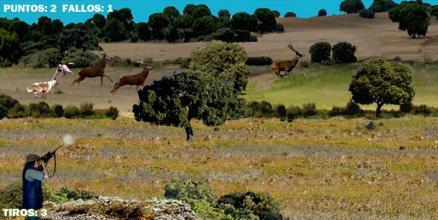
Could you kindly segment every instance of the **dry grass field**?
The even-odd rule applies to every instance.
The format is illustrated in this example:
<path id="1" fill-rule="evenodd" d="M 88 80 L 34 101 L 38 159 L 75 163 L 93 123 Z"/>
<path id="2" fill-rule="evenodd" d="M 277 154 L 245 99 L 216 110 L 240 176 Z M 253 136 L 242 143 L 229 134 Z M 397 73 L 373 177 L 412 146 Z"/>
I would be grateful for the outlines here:
<path id="1" fill-rule="evenodd" d="M 177 176 L 207 181 L 217 195 L 238 191 L 248 190 L 269 192 L 280 202 L 282 212 L 287 216 L 299 219 L 353 219 L 434 219 L 438 218 L 438 118 L 407 117 L 398 119 L 387 119 L 376 121 L 374 131 L 364 128 L 368 121 L 364 119 L 297 120 L 291 123 L 262 119 L 243 119 L 229 122 L 215 129 L 194 123 L 195 140 L 185 142 L 183 129 L 151 125 L 134 121 L 130 119 L 105 120 L 30 119 L 0 120 L 0 188 L 14 181 L 20 181 L 22 164 L 26 154 L 32 152 L 42 154 L 56 146 L 64 133 L 72 133 L 77 139 L 75 146 L 59 150 L 57 175 L 46 183 L 55 188 L 65 186 L 89 191 L 101 195 L 117 195 L 123 198 L 141 198 L 162 197 L 164 183 Z"/>
<path id="2" fill-rule="evenodd" d="M 291 58 L 293 54 L 287 47 L 288 42 L 292 42 L 295 48 L 306 55 L 305 59 L 309 59 L 308 51 L 311 45 L 320 41 L 326 41 L 332 44 L 343 41 L 347 41 L 357 46 L 357 55 L 359 59 L 363 59 L 373 56 L 392 58 L 398 56 L 403 59 L 416 60 L 438 60 L 438 55 L 436 52 L 438 49 L 438 21 L 433 18 L 429 27 L 428 37 L 419 39 L 410 39 L 406 32 L 399 31 L 397 23 L 393 23 L 388 17 L 387 13 L 377 13 L 375 19 L 364 19 L 355 14 L 351 15 L 319 17 L 314 17 L 309 19 L 289 18 L 283 18 L 278 21 L 285 25 L 285 32 L 280 34 L 275 33 L 263 35 L 258 38 L 258 42 L 251 42 L 241 43 L 247 52 L 249 56 L 268 56 L 274 59 L 287 59 Z M 194 43 L 178 43 L 174 44 L 162 43 L 103 43 L 101 45 L 108 54 L 135 59 L 148 57 L 158 60 L 174 59 L 180 57 L 189 57 L 193 48 L 203 46 L 204 42 L 198 42 Z"/>

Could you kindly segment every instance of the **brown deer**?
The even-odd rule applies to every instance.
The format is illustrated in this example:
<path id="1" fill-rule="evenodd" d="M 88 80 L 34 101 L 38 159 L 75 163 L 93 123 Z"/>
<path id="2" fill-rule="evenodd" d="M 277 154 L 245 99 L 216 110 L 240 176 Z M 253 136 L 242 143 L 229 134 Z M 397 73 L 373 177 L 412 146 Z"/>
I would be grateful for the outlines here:
<path id="1" fill-rule="evenodd" d="M 283 77 L 291 72 L 298 63 L 299 61 L 304 55 L 303 55 L 293 48 L 292 44 L 290 42 L 288 45 L 288 48 L 295 52 L 296 56 L 293 60 L 284 60 L 276 61 L 271 65 L 271 69 L 274 70 L 275 70 L 276 75 Z M 281 71 L 284 71 L 284 73 L 281 73 Z"/>
<path id="2" fill-rule="evenodd" d="M 111 61 L 109 60 L 113 59 L 104 53 L 100 55 L 102 56 L 101 61 L 97 64 L 93 66 L 87 67 L 83 69 L 81 69 L 79 73 L 79 77 L 75 80 L 74 80 L 72 84 L 73 86 L 76 82 L 78 84 L 86 78 L 90 78 L 99 77 L 101 78 L 101 86 L 103 86 L 103 79 L 104 75 L 106 77 L 113 83 L 113 81 L 108 75 L 104 73 L 105 65 L 106 67 L 106 62 Z"/>
<path id="3" fill-rule="evenodd" d="M 144 64 L 143 69 L 144 70 L 140 73 L 132 75 L 122 76 L 119 80 L 119 82 L 115 83 L 114 87 L 111 92 L 114 95 L 117 90 L 121 87 L 127 85 L 135 85 L 137 86 L 136 91 L 140 85 L 143 86 L 149 74 L 149 71 L 153 68 L 147 64 Z M 144 63 L 141 61 L 137 61 L 142 64 Z"/>

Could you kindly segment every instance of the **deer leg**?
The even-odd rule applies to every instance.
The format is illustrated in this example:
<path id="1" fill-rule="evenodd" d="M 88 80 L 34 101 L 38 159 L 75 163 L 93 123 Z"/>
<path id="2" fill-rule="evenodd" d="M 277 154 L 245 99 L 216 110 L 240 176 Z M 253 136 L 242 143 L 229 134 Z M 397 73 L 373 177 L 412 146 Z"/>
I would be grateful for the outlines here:
<path id="1" fill-rule="evenodd" d="M 80 76 L 80 78 L 79 76 L 76 80 L 75 79 L 71 85 L 72 86 L 76 83 L 77 83 L 79 87 L 79 83 L 83 80 L 84 80 L 84 78 Z"/>
<path id="2" fill-rule="evenodd" d="M 117 90 L 121 87 L 119 83 L 116 83 L 114 86 L 113 90 L 110 92 L 114 95 L 116 91 Z"/>
<path id="3" fill-rule="evenodd" d="M 115 82 L 108 76 L 110 75 L 104 74 L 102 75 L 106 77 L 113 83 Z"/>
<path id="4" fill-rule="evenodd" d="M 103 76 L 101 76 L 101 86 L 103 86 Z"/>

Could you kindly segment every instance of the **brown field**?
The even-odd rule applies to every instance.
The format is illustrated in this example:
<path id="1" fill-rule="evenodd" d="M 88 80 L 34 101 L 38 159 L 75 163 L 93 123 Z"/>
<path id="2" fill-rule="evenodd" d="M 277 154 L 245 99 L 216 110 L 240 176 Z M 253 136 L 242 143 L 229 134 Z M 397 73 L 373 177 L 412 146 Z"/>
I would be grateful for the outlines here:
<path id="1" fill-rule="evenodd" d="M 292 219 L 438 219 L 438 118 L 414 117 L 375 120 L 376 128 L 370 131 L 364 127 L 369 121 L 363 118 L 351 119 L 334 118 L 325 120 L 299 119 L 289 123 L 273 119 L 244 119 L 228 122 L 216 129 L 194 122 L 195 137 L 191 142 L 184 141 L 184 129 L 164 126 L 156 126 L 130 119 L 106 120 L 28 119 L 0 120 L 0 188 L 20 180 L 22 166 L 25 155 L 31 152 L 43 154 L 58 144 L 63 134 L 69 133 L 77 138 L 75 146 L 61 148 L 57 155 L 58 167 L 56 175 L 44 183 L 56 189 L 67 187 L 90 191 L 98 195 L 107 195 L 134 198 L 149 199 L 153 197 L 163 197 L 163 187 L 171 178 L 184 177 L 206 181 L 217 196 L 236 191 L 269 192 L 281 204 L 281 212 Z"/>
<path id="2" fill-rule="evenodd" d="M 347 41 L 357 46 L 357 55 L 359 59 L 364 59 L 371 56 L 377 56 L 391 58 L 398 56 L 403 59 L 430 60 L 438 60 L 438 21 L 433 18 L 429 27 L 428 37 L 419 39 L 410 39 L 406 32 L 399 31 L 397 23 L 393 23 L 388 17 L 386 13 L 377 13 L 375 19 L 367 19 L 361 18 L 357 15 L 330 16 L 324 17 L 314 17 L 309 19 L 289 18 L 282 18 L 279 22 L 285 25 L 285 33 L 277 34 L 267 34 L 259 37 L 257 42 L 240 43 L 246 50 L 249 56 L 268 56 L 274 59 L 286 59 L 290 58 L 292 53 L 287 47 L 288 41 L 292 42 L 297 49 L 305 54 L 307 59 L 309 59 L 308 50 L 312 44 L 321 41 L 326 41 L 332 44 L 342 41 Z M 150 57 L 156 60 L 174 59 L 178 57 L 189 57 L 193 48 L 206 44 L 200 41 L 195 43 L 178 43 L 174 44 L 162 43 L 103 43 L 101 45 L 108 54 L 136 59 Z"/>

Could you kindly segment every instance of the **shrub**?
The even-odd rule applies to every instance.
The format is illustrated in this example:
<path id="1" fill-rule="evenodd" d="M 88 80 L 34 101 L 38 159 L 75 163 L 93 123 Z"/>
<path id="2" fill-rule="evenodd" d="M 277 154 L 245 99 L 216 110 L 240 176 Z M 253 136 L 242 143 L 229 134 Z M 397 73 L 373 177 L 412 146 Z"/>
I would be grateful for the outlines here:
<path id="1" fill-rule="evenodd" d="M 218 40 L 220 40 L 226 42 L 234 42 L 235 40 L 234 32 L 229 28 L 223 28 L 219 29 L 214 33 L 211 35 L 213 39 Z"/>
<path id="2" fill-rule="evenodd" d="M 1 189 L 0 190 L 0 201 L 0 207 L 1 209 L 8 208 L 8 209 L 12 208 L 16 208 L 17 209 L 22 207 L 23 200 L 22 199 L 23 195 L 22 190 L 22 186 L 21 182 L 14 182 Z"/>
<path id="3" fill-rule="evenodd" d="M 11 109 L 13 107 L 17 104 L 18 104 L 18 101 L 10 96 L 6 95 L 0 94 L 0 106 L 2 106 L 7 110 Z"/>
<path id="4" fill-rule="evenodd" d="M 53 105 L 52 107 L 51 105 L 50 112 L 50 116 L 53 117 L 59 118 L 64 116 L 64 110 L 62 106 L 60 105 Z"/>
<path id="5" fill-rule="evenodd" d="M 314 62 L 319 63 L 326 60 L 330 60 L 331 49 L 331 45 L 327 42 L 319 42 L 314 44 L 313 44 L 309 50 L 309 52 L 311 55 L 311 61 Z"/>
<path id="6" fill-rule="evenodd" d="M 83 118 L 87 118 L 91 116 L 93 116 L 94 112 L 93 108 L 93 104 L 91 103 L 85 103 L 81 104 L 79 111 L 79 115 Z"/>
<path id="7" fill-rule="evenodd" d="M 265 193 L 245 192 L 244 193 L 238 192 L 233 193 L 229 194 L 220 197 L 217 203 L 217 206 L 224 210 L 226 214 L 231 215 L 235 219 L 262 219 L 279 220 L 283 219 L 283 218 L 279 211 L 279 205 L 270 195 Z"/>
<path id="8" fill-rule="evenodd" d="M 357 60 L 356 55 L 355 57 L 356 47 L 351 44 L 347 42 L 341 42 L 335 45 L 334 45 L 332 50 L 333 52 L 333 61 L 337 63 L 347 63 L 356 62 Z"/>
<path id="9" fill-rule="evenodd" d="M 327 11 L 324 9 L 320 9 L 318 12 L 318 16 L 327 16 Z"/>
<path id="10" fill-rule="evenodd" d="M 73 48 L 66 52 L 63 60 L 62 61 L 63 63 L 67 63 L 69 62 L 74 63 L 75 68 L 76 67 L 85 67 L 90 66 L 97 62 L 98 58 L 99 59 L 98 55 L 88 51 L 84 51 Z"/>
<path id="11" fill-rule="evenodd" d="M 426 105 L 420 105 L 418 106 L 414 106 L 413 111 L 414 114 L 421 114 L 425 116 L 430 115 L 432 112 L 432 108 L 431 108 Z"/>
<path id="12" fill-rule="evenodd" d="M 286 118 L 287 114 L 287 110 L 285 106 L 283 105 L 278 105 L 276 108 L 276 112 L 278 117 L 279 117 L 281 121 L 284 121 Z"/>
<path id="13" fill-rule="evenodd" d="M 287 13 L 283 16 L 286 17 L 296 17 L 296 13 L 292 12 L 285 12 Z"/>
<path id="14" fill-rule="evenodd" d="M 288 122 L 290 122 L 299 117 L 302 115 L 302 111 L 300 107 L 298 106 L 289 106 L 287 109 L 287 118 Z"/>
<path id="15" fill-rule="evenodd" d="M 348 14 L 356 13 L 365 8 L 365 7 L 361 0 L 343 0 L 345 1 L 341 2 L 340 9 L 340 11 L 343 11 L 347 13 Z"/>
<path id="16" fill-rule="evenodd" d="M 364 111 L 360 108 L 360 106 L 351 100 L 347 103 L 345 110 L 345 114 L 347 115 L 354 116 L 359 115 L 363 115 Z"/>
<path id="17" fill-rule="evenodd" d="M 79 110 L 76 106 L 70 105 L 68 106 L 64 109 L 64 116 L 65 118 L 69 118 L 70 119 L 79 117 L 80 113 L 79 115 Z"/>
<path id="18" fill-rule="evenodd" d="M 26 107 L 18 103 L 15 106 L 9 110 L 7 114 L 8 116 L 8 118 L 20 118 L 27 117 L 28 115 L 27 110 L 26 112 Z"/>
<path id="19" fill-rule="evenodd" d="M 250 32 L 245 30 L 235 30 L 235 41 L 238 42 L 245 42 L 252 41 Z"/>
<path id="20" fill-rule="evenodd" d="M 366 18 L 371 19 L 375 17 L 375 15 L 374 11 L 373 11 L 369 9 L 361 9 L 363 10 L 359 11 L 359 16 L 363 18 Z"/>
<path id="21" fill-rule="evenodd" d="M 346 114 L 345 113 L 345 109 L 343 108 L 334 106 L 329 112 L 328 115 L 331 117 L 342 115 Z"/>
<path id="22" fill-rule="evenodd" d="M 246 60 L 246 65 L 260 66 L 271 65 L 273 62 L 271 58 L 270 57 L 262 56 L 260 57 L 248 57 L 247 62 Z"/>
<path id="23" fill-rule="evenodd" d="M 87 200 L 97 197 L 92 194 L 92 193 L 85 191 L 72 189 L 64 187 L 60 189 L 58 194 L 61 194 L 66 198 L 70 200 L 77 200 L 81 199 L 83 200 Z"/>
<path id="24" fill-rule="evenodd" d="M 400 112 L 405 113 L 409 113 L 413 111 L 414 107 L 412 103 L 410 102 L 406 103 L 404 103 L 400 105 L 399 110 Z"/>
<path id="25" fill-rule="evenodd" d="M 316 110 L 316 106 L 315 103 L 305 103 L 307 104 L 303 104 L 302 110 L 302 114 L 306 117 L 311 116 L 313 116 L 317 114 Z"/>
<path id="26" fill-rule="evenodd" d="M 372 10 L 374 12 L 386 12 L 393 8 L 397 6 L 397 5 L 398 4 L 391 0 L 374 0 L 372 5 L 370 6 L 370 10 Z"/>
<path id="27" fill-rule="evenodd" d="M 50 112 L 50 106 L 45 102 L 41 102 L 37 103 L 30 103 L 27 109 L 28 115 L 35 118 L 45 117 L 49 116 Z"/>
<path id="28" fill-rule="evenodd" d="M 0 119 L 2 119 L 6 117 L 8 112 L 8 108 L 7 110 L 4 106 L 0 105 Z"/>
<path id="29" fill-rule="evenodd" d="M 119 117 L 119 112 L 117 108 L 111 106 L 106 112 L 105 110 L 105 117 L 110 118 L 114 120 L 117 119 L 118 115 Z"/>
<path id="30" fill-rule="evenodd" d="M 20 60 L 20 62 L 27 66 L 30 66 L 34 68 L 51 67 L 55 67 L 60 63 L 62 59 L 62 55 L 58 49 L 56 48 L 50 48 L 22 57 Z"/>
<path id="31" fill-rule="evenodd" d="M 278 33 L 282 33 L 286 30 L 285 29 L 283 24 L 277 24 L 276 26 L 276 30 L 274 30 Z"/>

